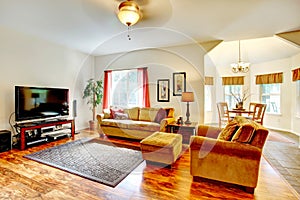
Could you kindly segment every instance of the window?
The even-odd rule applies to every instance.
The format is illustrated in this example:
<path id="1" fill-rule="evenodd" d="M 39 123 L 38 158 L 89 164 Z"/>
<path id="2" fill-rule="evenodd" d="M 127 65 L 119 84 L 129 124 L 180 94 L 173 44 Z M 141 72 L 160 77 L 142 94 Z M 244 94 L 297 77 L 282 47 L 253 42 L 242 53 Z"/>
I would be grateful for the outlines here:
<path id="1" fill-rule="evenodd" d="M 212 111 L 212 85 L 205 85 L 205 89 L 204 87 L 205 93 L 205 111 L 208 112 Z"/>
<path id="2" fill-rule="evenodd" d="M 269 113 L 280 114 L 280 103 L 281 85 L 277 83 L 275 84 L 262 84 L 261 87 L 261 102 L 267 104 L 266 112 Z"/>
<path id="3" fill-rule="evenodd" d="M 224 90 L 225 102 L 229 103 L 228 104 L 229 109 L 235 108 L 236 107 L 236 103 L 237 103 L 233 95 L 234 94 L 236 96 L 242 96 L 242 85 L 224 85 Z"/>
<path id="4" fill-rule="evenodd" d="M 111 105 L 120 106 L 139 106 L 138 93 L 139 88 L 138 85 L 138 71 L 136 70 L 123 70 L 121 71 L 113 71 L 112 74 L 112 86 L 111 101 Z"/>
<path id="5" fill-rule="evenodd" d="M 299 79 L 296 83 L 297 90 L 296 97 L 296 107 L 297 111 L 296 112 L 297 116 L 300 117 L 300 81 Z"/>
<path id="6" fill-rule="evenodd" d="M 147 68 L 137 68 L 139 69 L 119 70 L 113 70 L 115 71 L 109 70 L 105 71 L 104 76 L 104 82 L 103 105 L 103 109 L 106 109 L 113 105 L 113 106 L 128 107 L 136 107 L 134 106 L 143 107 L 150 107 L 150 103 L 148 81 L 148 75 Z"/>

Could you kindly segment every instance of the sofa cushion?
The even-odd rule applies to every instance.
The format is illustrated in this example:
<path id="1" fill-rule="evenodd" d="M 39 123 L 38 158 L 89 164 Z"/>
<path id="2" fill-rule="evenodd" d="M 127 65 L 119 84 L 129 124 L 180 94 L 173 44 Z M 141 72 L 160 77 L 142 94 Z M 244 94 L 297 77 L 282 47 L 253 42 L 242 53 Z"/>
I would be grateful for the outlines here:
<path id="1" fill-rule="evenodd" d="M 165 109 L 161 108 L 160 108 L 157 113 L 155 117 L 154 122 L 159 123 L 161 123 L 162 120 L 167 117 L 167 111 Z"/>
<path id="2" fill-rule="evenodd" d="M 140 108 L 139 113 L 139 121 L 149 121 L 153 122 L 156 116 L 159 109 L 157 108 Z"/>
<path id="3" fill-rule="evenodd" d="M 139 118 L 139 108 L 137 107 L 133 107 L 135 108 L 128 108 L 124 109 L 124 113 L 125 113 L 127 114 L 129 119 L 136 120 L 140 119 Z"/>
<path id="4" fill-rule="evenodd" d="M 255 128 L 250 124 L 245 124 L 241 126 L 240 126 L 238 130 L 236 131 L 231 140 L 231 141 L 236 142 L 246 143 L 250 143 L 253 135 L 255 131 Z"/>
<path id="5" fill-rule="evenodd" d="M 166 112 L 167 118 L 174 118 L 174 114 L 175 112 L 174 108 L 164 108 L 164 109 Z"/>
<path id="6" fill-rule="evenodd" d="M 153 122 L 141 121 L 127 120 L 109 119 L 105 119 L 101 121 L 101 126 L 108 126 L 115 127 L 119 128 L 136 130 L 147 131 L 151 131 L 156 132 L 154 131 L 159 131 L 160 127 L 160 124 Z"/>
<path id="7" fill-rule="evenodd" d="M 153 132 L 161 130 L 160 129 L 160 124 L 154 122 L 142 121 L 133 121 L 135 122 L 128 125 L 128 129 L 131 129 L 145 131 L 153 131 Z"/>
<path id="8" fill-rule="evenodd" d="M 103 125 L 106 126 L 118 127 L 118 120 L 112 119 L 104 119 L 102 120 L 100 125 L 103 126 Z"/>
<path id="9" fill-rule="evenodd" d="M 268 135 L 268 129 L 267 129 L 261 125 L 256 122 L 252 121 L 252 124 L 255 128 L 255 132 L 253 136 L 251 141 L 251 145 L 261 148 L 263 147 L 265 142 Z"/>
<path id="10" fill-rule="evenodd" d="M 251 126 L 253 126 L 255 130 L 251 139 L 250 144 L 259 148 L 263 148 L 265 142 L 268 134 L 268 130 L 260 124 L 256 122 L 241 116 L 236 116 L 233 121 L 236 121 L 241 126 L 245 124 L 251 124 Z"/>
<path id="11" fill-rule="evenodd" d="M 114 119 L 123 120 L 127 120 L 128 118 L 128 114 L 127 113 L 119 112 L 115 112 L 114 117 L 115 115 Z"/>
<path id="12" fill-rule="evenodd" d="M 228 123 L 227 124 L 222 130 L 219 135 L 217 139 L 219 140 L 223 140 L 230 141 L 232 137 L 236 131 L 239 127 L 238 123 L 234 120 L 233 120 Z"/>
<path id="13" fill-rule="evenodd" d="M 115 113 L 124 113 L 124 110 L 121 108 L 115 107 L 111 107 L 110 110 L 110 117 L 111 119 L 115 119 L 116 115 L 115 117 Z"/>

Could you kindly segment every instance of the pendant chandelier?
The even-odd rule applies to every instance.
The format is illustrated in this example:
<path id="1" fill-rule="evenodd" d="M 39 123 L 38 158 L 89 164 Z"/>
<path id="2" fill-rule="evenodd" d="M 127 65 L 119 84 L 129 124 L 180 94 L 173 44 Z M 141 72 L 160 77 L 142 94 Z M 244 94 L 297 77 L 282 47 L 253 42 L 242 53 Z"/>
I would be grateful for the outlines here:
<path id="1" fill-rule="evenodd" d="M 233 72 L 235 73 L 242 72 L 240 73 L 245 73 L 249 71 L 249 69 L 250 63 L 248 63 L 241 61 L 241 56 L 240 43 L 240 39 L 239 41 L 239 58 L 237 63 L 232 63 L 231 66 Z"/>

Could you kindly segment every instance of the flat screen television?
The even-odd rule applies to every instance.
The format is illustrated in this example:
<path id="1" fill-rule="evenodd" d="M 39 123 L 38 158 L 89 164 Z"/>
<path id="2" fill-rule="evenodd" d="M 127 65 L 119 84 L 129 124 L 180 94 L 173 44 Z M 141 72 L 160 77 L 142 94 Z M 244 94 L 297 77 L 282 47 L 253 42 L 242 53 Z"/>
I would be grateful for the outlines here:
<path id="1" fill-rule="evenodd" d="M 20 86 L 15 86 L 15 121 L 23 121 L 28 120 L 49 118 L 61 116 L 69 116 L 69 89 L 61 88 L 34 87 Z"/>

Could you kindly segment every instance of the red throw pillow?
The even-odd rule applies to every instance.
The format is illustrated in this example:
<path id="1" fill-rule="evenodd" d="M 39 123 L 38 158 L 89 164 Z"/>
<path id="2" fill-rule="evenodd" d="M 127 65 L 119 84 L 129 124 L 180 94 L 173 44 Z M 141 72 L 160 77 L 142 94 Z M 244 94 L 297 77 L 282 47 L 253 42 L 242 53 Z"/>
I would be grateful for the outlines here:
<path id="1" fill-rule="evenodd" d="M 166 111 L 162 108 L 160 108 L 157 113 L 155 117 L 154 122 L 159 123 L 165 118 L 167 117 L 167 115 Z"/>
<path id="2" fill-rule="evenodd" d="M 124 120 L 128 119 L 128 115 L 126 113 L 116 112 L 115 113 L 115 118 L 113 119 Z"/>
<path id="3" fill-rule="evenodd" d="M 115 119 L 116 117 L 116 112 L 120 113 L 124 113 L 124 110 L 119 108 L 111 108 L 110 110 L 111 116 L 110 117 L 111 119 Z"/>

